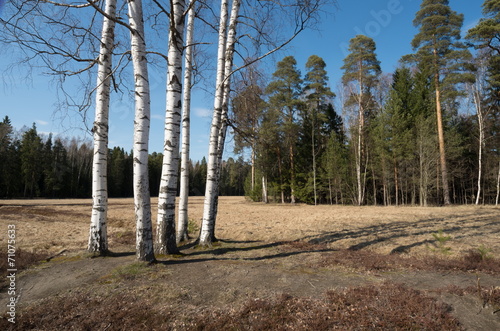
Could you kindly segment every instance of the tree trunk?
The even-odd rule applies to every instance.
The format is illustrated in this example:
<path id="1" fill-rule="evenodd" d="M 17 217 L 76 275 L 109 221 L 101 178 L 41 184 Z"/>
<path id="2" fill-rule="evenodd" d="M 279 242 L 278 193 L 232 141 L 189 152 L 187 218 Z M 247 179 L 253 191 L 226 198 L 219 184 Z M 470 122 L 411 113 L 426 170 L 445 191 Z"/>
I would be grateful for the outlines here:
<path id="1" fill-rule="evenodd" d="M 150 119 L 150 95 L 146 51 L 142 5 L 142 0 L 128 0 L 129 16 L 129 22 L 133 32 L 131 32 L 131 51 L 135 83 L 135 111 L 134 128 L 133 151 L 133 174 L 134 196 L 136 223 L 136 255 L 138 260 L 152 262 L 155 260 L 153 246 L 151 212 L 148 170 L 148 157 L 149 141 Z"/>
<path id="2" fill-rule="evenodd" d="M 364 120 L 363 97 L 362 65 L 360 61 L 359 76 L 359 93 L 358 108 L 359 106 L 358 113 L 358 139 L 357 146 L 356 171 L 357 180 L 358 196 L 358 205 L 363 205 L 363 193 L 361 173 L 361 169 L 363 152 L 362 151 L 363 147 L 362 138 L 363 134 Z"/>
<path id="3" fill-rule="evenodd" d="M 262 176 L 262 198 L 263 202 L 267 204 L 269 202 L 268 198 L 267 181 L 266 177 L 264 176 Z"/>
<path id="4" fill-rule="evenodd" d="M 282 160 L 281 153 L 279 146 L 276 149 L 277 156 L 278 158 L 278 171 L 279 175 L 280 193 L 281 203 L 284 204 L 285 202 L 285 196 L 283 186 L 284 186 L 283 183 L 282 164 Z"/>
<path id="5" fill-rule="evenodd" d="M 191 5 L 188 15 L 186 38 L 185 68 L 184 79 L 184 96 L 182 126 L 182 147 L 180 190 L 179 207 L 179 215 L 176 240 L 178 243 L 189 239 L 188 232 L 188 207 L 189 185 L 189 167 L 190 145 L 190 111 L 192 64 L 193 58 L 193 54 L 192 50 L 193 46 L 194 18 L 195 14 L 195 5 Z"/>
<path id="6" fill-rule="evenodd" d="M 483 162 L 482 161 L 484 142 L 485 139 L 484 136 L 485 131 L 484 126 L 484 119 L 481 104 L 481 99 L 479 93 L 479 91 L 475 91 L 475 89 L 473 86 L 474 103 L 475 101 L 477 111 L 479 130 L 479 140 L 478 163 L 478 170 L 477 191 L 477 195 L 475 204 L 478 205 L 480 200 L 481 191 L 482 169 Z"/>
<path id="7" fill-rule="evenodd" d="M 395 158 L 394 159 L 394 172 L 395 190 L 395 205 L 398 206 L 399 204 L 399 188 L 398 173 L 397 162 Z"/>
<path id="8" fill-rule="evenodd" d="M 105 6 L 105 12 L 110 18 L 104 16 L 101 39 L 97 79 L 96 104 L 95 119 L 93 129 L 94 148 L 92 174 L 93 181 L 92 186 L 92 193 L 93 201 L 90 230 L 88 246 L 88 251 L 92 253 L 105 254 L 108 252 L 107 232 L 107 217 L 108 201 L 107 178 L 108 136 L 109 102 L 110 102 L 110 84 L 112 69 L 112 56 L 114 40 L 114 33 L 115 23 L 113 19 L 116 14 L 116 0 L 107 0 Z"/>
<path id="9" fill-rule="evenodd" d="M 253 194 L 255 187 L 255 157 L 256 159 L 255 150 L 255 143 L 252 143 L 251 160 L 251 190 Z"/>
<path id="10" fill-rule="evenodd" d="M 500 161 L 499 163 L 499 167 L 497 179 L 497 192 L 496 196 L 495 205 L 498 206 L 500 194 Z"/>
<path id="11" fill-rule="evenodd" d="M 173 7 L 171 10 L 168 49 L 168 72 L 165 129 L 165 134 L 162 171 L 158 202 L 157 233 L 156 252 L 160 254 L 178 254 L 179 252 L 176 242 L 175 223 L 175 206 L 177 190 L 179 155 L 179 143 L 182 105 L 182 85 L 181 81 L 182 71 L 182 54 L 184 45 L 183 41 L 184 27 L 184 13 L 186 5 L 184 0 L 178 0 L 171 3 Z"/>
<path id="12" fill-rule="evenodd" d="M 226 56 L 231 56 L 231 64 L 234 51 L 234 46 L 236 34 L 236 28 L 237 18 L 239 14 L 240 0 L 233 0 L 230 24 L 228 36 L 226 38 L 228 10 L 228 0 L 222 0 L 221 3 L 219 31 L 218 54 L 217 74 L 216 83 L 216 90 L 214 102 L 214 110 L 210 134 L 209 150 L 209 154 L 207 166 L 207 177 L 203 216 L 199 242 L 203 246 L 211 245 L 212 240 L 215 236 L 215 221 L 216 213 L 215 206 L 217 202 L 218 192 L 218 174 L 219 168 L 218 155 L 221 150 L 219 146 L 222 123 L 221 119 L 223 110 L 224 102 L 225 85 L 230 73 L 225 71 L 226 67 Z"/>
<path id="13" fill-rule="evenodd" d="M 316 111 L 313 110 L 312 123 L 312 133 L 311 131 L 312 139 L 312 152 L 313 172 L 313 182 L 314 200 L 314 204 L 317 205 L 317 198 L 316 177 L 316 160 L 315 141 L 315 123 Z"/>
<path id="14" fill-rule="evenodd" d="M 290 166 L 290 184 L 291 194 L 290 198 L 291 200 L 291 204 L 295 204 L 296 202 L 295 191 L 295 160 L 294 147 L 294 143 L 293 139 L 290 138 L 292 137 L 288 137 L 289 143 L 289 147 L 288 145 L 289 150 Z M 293 131 L 292 131 L 294 119 L 293 112 L 293 108 L 289 107 L 288 108 L 288 125 L 290 132 L 290 136 L 293 136 Z"/>
<path id="15" fill-rule="evenodd" d="M 440 88 L 439 73 L 437 63 L 437 52 L 435 48 L 434 50 L 435 72 L 434 76 L 435 86 L 436 110 L 437 119 L 438 139 L 440 156 L 441 174 L 443 193 L 444 204 L 448 206 L 451 202 L 450 199 L 448 181 L 448 173 L 447 168 L 445 147 L 444 130 L 441 105 Z"/>

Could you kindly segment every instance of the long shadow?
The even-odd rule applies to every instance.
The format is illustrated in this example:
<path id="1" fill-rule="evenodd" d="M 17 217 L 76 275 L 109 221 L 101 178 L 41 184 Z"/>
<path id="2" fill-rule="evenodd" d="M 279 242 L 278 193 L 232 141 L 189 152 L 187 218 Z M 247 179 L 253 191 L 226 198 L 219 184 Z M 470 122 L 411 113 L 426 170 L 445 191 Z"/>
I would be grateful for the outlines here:
<path id="1" fill-rule="evenodd" d="M 197 251 L 191 252 L 188 255 L 192 256 L 209 254 L 216 255 L 221 255 L 234 252 L 241 252 L 258 250 L 271 248 L 280 246 L 284 244 L 284 242 L 275 242 L 273 243 L 268 243 L 256 246 L 240 247 L 223 247 L 215 248 L 201 249 Z M 235 242 L 244 244 L 249 243 L 256 243 L 254 242 Z M 231 242 L 229 241 L 223 241 L 226 242 Z"/>
<path id="2" fill-rule="evenodd" d="M 426 235 L 430 237 L 435 233 L 437 227 L 444 229 L 446 234 L 450 234 L 457 239 L 471 237 L 479 237 L 488 234 L 495 233 L 500 231 L 500 221 L 489 221 L 493 216 L 489 215 L 467 220 L 445 220 L 441 218 L 434 218 L 412 222 L 395 222 L 369 226 L 353 230 L 343 230 L 336 232 L 326 232 L 320 235 L 310 236 L 304 237 L 303 240 L 315 244 L 330 244 L 345 239 L 356 239 L 376 235 L 376 238 L 364 241 L 349 247 L 350 250 L 359 250 L 380 243 L 399 238 Z M 436 240 L 425 240 L 423 241 L 397 247 L 392 251 L 406 251 L 410 248 L 430 242 L 434 242 Z M 473 233 L 466 233 L 471 231 Z"/>
<path id="3" fill-rule="evenodd" d="M 352 250 L 361 250 L 373 245 L 404 237 L 429 236 L 429 239 L 422 239 L 392 248 L 391 254 L 408 252 L 412 248 L 427 244 L 432 244 L 436 242 L 432 237 L 438 227 L 443 229 L 447 235 L 451 235 L 455 238 L 478 237 L 493 233 L 500 232 L 500 220 L 496 220 L 492 214 L 485 216 L 476 216 L 472 219 L 455 219 L 451 218 L 447 220 L 440 218 L 433 218 L 411 222 L 394 222 L 368 226 L 351 230 L 343 230 L 336 232 L 325 232 L 319 235 L 307 236 L 297 241 L 312 245 L 303 247 L 295 246 L 288 250 L 279 250 L 260 254 L 254 257 L 224 256 L 231 253 L 258 251 L 280 247 L 292 243 L 288 241 L 282 241 L 267 243 L 256 241 L 219 240 L 219 243 L 232 245 L 227 247 L 216 247 L 194 250 L 196 243 L 192 242 L 179 247 L 185 256 L 181 258 L 158 261 L 159 264 L 170 265 L 216 261 L 259 261 L 277 259 L 309 253 L 320 253 L 338 251 L 337 249 L 327 247 L 328 244 L 347 239 L 361 239 L 362 241 L 348 248 Z M 112 255 L 117 257 L 134 255 L 134 252 L 119 252 Z"/>

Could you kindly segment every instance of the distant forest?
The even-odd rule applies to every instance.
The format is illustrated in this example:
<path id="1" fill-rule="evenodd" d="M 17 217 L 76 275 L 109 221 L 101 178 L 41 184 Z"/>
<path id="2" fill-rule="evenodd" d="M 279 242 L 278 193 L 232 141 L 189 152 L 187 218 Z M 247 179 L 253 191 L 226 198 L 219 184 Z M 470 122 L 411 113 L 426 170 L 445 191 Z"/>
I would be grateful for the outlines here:
<path id="1" fill-rule="evenodd" d="M 45 137 L 37 132 L 36 125 L 16 131 L 12 126 L 7 115 L 0 124 L 0 198 L 91 198 L 93 146 L 90 141 L 73 138 L 69 139 L 54 138 L 50 135 Z M 108 154 L 108 189 L 109 197 L 133 197 L 132 173 L 133 159 L 132 154 L 119 147 L 113 147 Z M 222 173 L 220 191 L 222 195 L 244 195 L 245 179 L 250 170 L 250 166 L 241 159 L 236 160 L 230 158 L 224 162 Z M 207 170 L 205 157 L 200 161 L 190 162 L 190 195 L 203 195 L 205 191 L 205 185 Z M 163 154 L 154 152 L 149 155 L 149 168 L 150 190 L 152 196 L 158 196 Z"/>

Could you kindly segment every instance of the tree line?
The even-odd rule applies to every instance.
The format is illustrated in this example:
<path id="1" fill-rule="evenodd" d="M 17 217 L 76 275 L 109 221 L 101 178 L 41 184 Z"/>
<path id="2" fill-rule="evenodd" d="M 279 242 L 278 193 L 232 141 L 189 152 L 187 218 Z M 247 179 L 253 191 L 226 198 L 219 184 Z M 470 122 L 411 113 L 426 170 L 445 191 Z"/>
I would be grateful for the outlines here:
<path id="1" fill-rule="evenodd" d="M 18 131 L 12 126 L 9 117 L 5 116 L 0 126 L 0 198 L 91 198 L 92 168 L 93 149 L 90 141 L 76 138 L 64 139 L 47 135 L 38 134 L 35 123 L 31 128 L 25 127 Z M 109 197 L 133 197 L 133 189 L 132 174 L 133 160 L 132 153 L 126 151 L 120 147 L 114 147 L 108 150 L 107 175 L 109 183 Z M 222 169 L 220 195 L 244 195 L 245 178 L 250 169 L 249 165 L 242 159 L 229 158 L 223 164 Z M 200 196 L 204 194 L 205 188 L 207 165 L 205 158 L 200 161 L 188 160 L 189 172 L 189 196 Z M 151 184 L 149 189 L 151 196 L 158 196 L 163 154 L 154 152 L 149 154 L 149 180 Z"/>
<path id="2" fill-rule="evenodd" d="M 499 71 L 500 51 L 495 30 L 500 24 L 500 7 L 495 1 L 485 1 L 483 8 L 484 17 L 462 40 L 460 33 L 464 17 L 450 8 L 447 1 L 423 0 L 413 24 L 419 29 L 412 42 L 414 53 L 402 57 L 395 72 L 391 74 L 382 74 L 374 40 L 362 34 L 352 38 L 342 68 L 341 84 L 335 94 L 330 90 L 325 61 L 314 54 L 308 58 L 303 76 L 294 57 L 288 56 L 278 62 L 270 80 L 266 82 L 251 77 L 263 77 L 256 68 L 248 69 L 244 86 L 237 91 L 233 101 L 232 124 L 235 128 L 237 151 L 250 150 L 252 172 L 251 189 L 247 194 L 257 201 L 297 202 L 338 204 L 423 205 L 498 203 L 500 187 L 500 118 Z"/>

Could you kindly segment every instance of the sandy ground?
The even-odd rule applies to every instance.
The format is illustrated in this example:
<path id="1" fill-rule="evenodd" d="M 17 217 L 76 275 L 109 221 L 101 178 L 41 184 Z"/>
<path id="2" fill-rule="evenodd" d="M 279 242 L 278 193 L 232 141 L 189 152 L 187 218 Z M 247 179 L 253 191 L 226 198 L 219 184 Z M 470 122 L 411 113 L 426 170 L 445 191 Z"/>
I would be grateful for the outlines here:
<path id="1" fill-rule="evenodd" d="M 396 251 L 414 254 L 427 254 L 433 248 L 436 241 L 433 235 L 442 230 L 444 235 L 452 238 L 445 243 L 452 254 L 460 254 L 472 248 L 482 247 L 489 249 L 494 256 L 500 256 L 500 208 L 491 206 L 410 207 L 338 206 L 323 205 L 319 206 L 301 205 L 264 204 L 248 202 L 242 197 L 221 197 L 217 222 L 216 236 L 221 239 L 244 242 L 254 241 L 267 242 L 302 240 L 314 243 L 327 243 L 329 248 L 337 249 L 346 248 L 362 248 L 374 250 L 381 253 Z M 91 207 L 91 200 L 1 200 L 0 205 L 0 221 L 4 230 L 8 224 L 16 224 L 18 247 L 28 250 L 47 250 L 53 253 L 63 250 L 81 250 L 86 248 L 88 237 Z M 110 199 L 108 216 L 109 222 L 108 229 L 111 250 L 116 239 L 135 230 L 135 223 L 132 199 Z M 189 217 L 199 227 L 203 210 L 203 197 L 192 197 L 189 203 Z M 157 199 L 152 199 L 153 224 L 155 221 Z M 0 235 L 0 244 L 6 240 L 6 235 Z"/>

